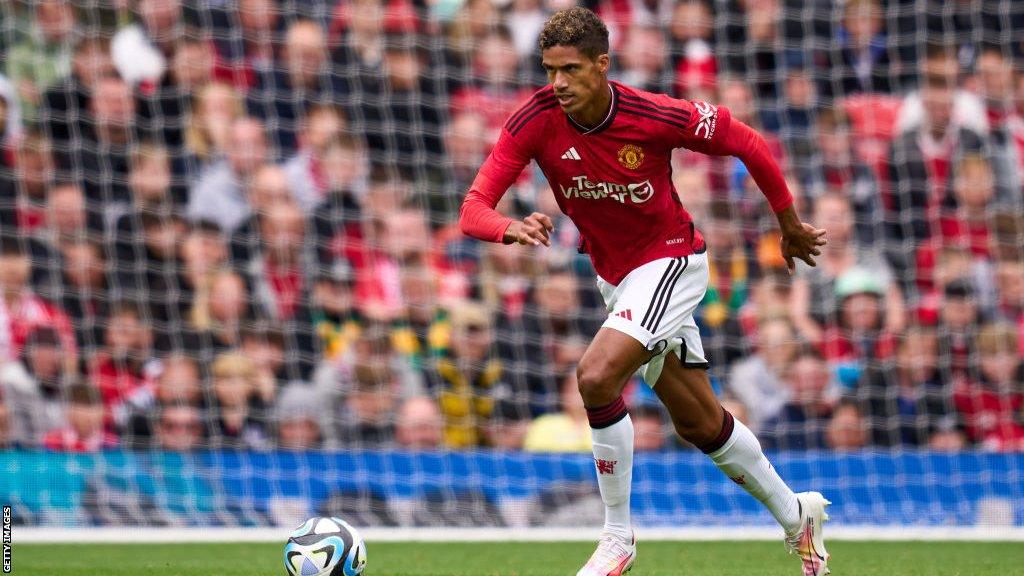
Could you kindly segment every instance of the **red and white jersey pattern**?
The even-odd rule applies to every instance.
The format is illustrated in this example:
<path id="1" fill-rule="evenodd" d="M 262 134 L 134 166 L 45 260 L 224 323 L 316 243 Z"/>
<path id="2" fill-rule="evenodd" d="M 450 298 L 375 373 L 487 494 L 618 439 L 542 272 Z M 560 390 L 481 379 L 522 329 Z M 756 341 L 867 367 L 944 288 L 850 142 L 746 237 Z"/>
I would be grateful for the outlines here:
<path id="1" fill-rule="evenodd" d="M 472 187 L 489 198 L 502 195 L 531 160 L 535 160 L 545 175 L 562 211 L 569 216 L 581 232 L 584 250 L 590 254 L 598 274 L 613 285 L 642 264 L 661 258 L 686 256 L 704 250 L 704 240 L 696 230 L 673 185 L 670 158 L 673 149 L 681 147 L 715 154 L 731 120 L 728 110 L 703 102 L 691 102 L 648 93 L 611 81 L 611 106 L 605 121 L 590 130 L 578 125 L 560 109 L 550 86 L 539 91 L 506 122 L 500 138 Z"/>

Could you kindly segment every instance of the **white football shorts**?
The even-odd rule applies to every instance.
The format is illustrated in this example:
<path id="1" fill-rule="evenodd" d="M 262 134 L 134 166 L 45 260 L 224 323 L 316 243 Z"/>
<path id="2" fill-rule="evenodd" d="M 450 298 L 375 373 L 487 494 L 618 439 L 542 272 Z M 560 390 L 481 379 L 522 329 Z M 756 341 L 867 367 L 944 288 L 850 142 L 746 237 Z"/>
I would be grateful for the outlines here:
<path id="1" fill-rule="evenodd" d="M 667 353 L 674 352 L 680 358 L 684 367 L 706 369 L 708 365 L 694 317 L 695 310 L 704 297 L 709 279 L 706 252 L 687 256 L 654 260 L 633 270 L 616 287 L 598 276 L 597 284 L 610 314 L 601 327 L 611 328 L 631 336 L 652 352 L 652 358 L 637 371 L 650 386 L 654 386 L 660 376 Z"/>

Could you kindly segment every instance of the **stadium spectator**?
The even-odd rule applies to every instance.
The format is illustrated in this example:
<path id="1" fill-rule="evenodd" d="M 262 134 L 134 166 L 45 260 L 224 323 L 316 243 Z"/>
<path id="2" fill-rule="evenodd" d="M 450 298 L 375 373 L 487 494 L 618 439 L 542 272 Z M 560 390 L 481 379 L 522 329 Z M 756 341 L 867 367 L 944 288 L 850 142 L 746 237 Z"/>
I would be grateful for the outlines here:
<path id="1" fill-rule="evenodd" d="M 277 206 L 295 204 L 286 172 L 278 165 L 267 164 L 256 170 L 246 192 L 247 200 L 251 209 L 245 219 L 241 222 L 230 236 L 231 259 L 234 267 L 245 272 L 264 249 L 260 224 L 269 212 Z"/>
<path id="2" fill-rule="evenodd" d="M 1011 252 L 1000 256 L 996 263 L 995 275 L 998 298 L 996 304 L 996 316 L 1002 320 L 1018 327 L 1018 339 L 1024 341 L 1024 261 L 1023 254 Z M 1021 355 L 1024 356 L 1024 348 L 1021 348 Z"/>
<path id="3" fill-rule="evenodd" d="M 477 288 L 483 299 L 488 305 L 498 310 L 502 317 L 511 320 L 520 320 L 525 311 L 532 287 L 541 278 L 543 270 L 542 264 L 532 249 L 494 243 L 490 243 L 482 247 L 483 255 L 475 272 Z"/>
<path id="4" fill-rule="evenodd" d="M 118 437 L 104 427 L 104 406 L 99 391 L 87 384 L 77 384 L 70 387 L 68 391 L 66 409 L 66 426 L 47 432 L 43 438 L 42 445 L 48 450 L 64 452 L 95 452 L 118 447 Z"/>
<path id="5" fill-rule="evenodd" d="M 13 156 L 14 148 L 22 134 L 23 128 L 20 115 L 20 106 L 17 101 L 17 96 L 15 87 L 4 75 L 0 73 L 0 167 L 7 169 L 11 168 L 14 160 Z"/>
<path id="6" fill-rule="evenodd" d="M 468 301 L 452 304 L 449 308 L 449 319 L 451 326 L 451 340 L 445 355 L 435 360 L 427 370 L 427 384 L 429 392 L 436 398 L 444 418 L 444 445 L 449 448 L 466 448 L 479 445 L 481 438 L 481 427 L 492 414 L 494 399 L 510 393 L 503 364 L 493 350 L 494 338 L 493 324 L 489 313 L 483 305 Z"/>
<path id="7" fill-rule="evenodd" d="M 49 141 L 37 134 L 27 134 L 20 138 L 11 158 L 5 154 L 0 161 L 0 235 L 7 236 L 18 234 L 25 236 L 35 236 L 46 221 L 46 211 L 45 206 L 48 190 L 55 175 L 55 166 Z"/>
<path id="8" fill-rule="evenodd" d="M 105 422 L 108 430 L 118 430 L 126 424 L 131 412 L 146 403 L 152 394 L 154 382 L 159 372 L 159 363 L 152 355 L 152 331 L 141 308 L 134 304 L 124 302 L 112 304 L 107 320 L 103 346 L 89 360 L 88 369 L 91 381 L 101 394 L 105 411 Z"/>
<path id="9" fill-rule="evenodd" d="M 651 92 L 662 94 L 672 92 L 672 71 L 668 66 L 668 52 L 663 29 L 652 24 L 634 25 L 627 31 L 629 40 L 623 47 L 621 54 L 621 66 L 616 69 L 612 76 L 613 80 Z"/>
<path id="10" fill-rule="evenodd" d="M 835 381 L 846 389 L 853 389 L 866 367 L 886 359 L 892 354 L 894 346 L 893 333 L 884 328 L 886 292 L 883 283 L 879 282 L 875 271 L 858 267 L 854 267 L 843 273 L 835 282 L 835 297 L 839 303 L 836 317 L 825 330 L 820 347 L 834 374 Z"/>
<path id="11" fill-rule="evenodd" d="M 70 148 L 56 150 L 58 165 L 61 169 L 81 179 L 91 211 L 102 216 L 104 230 L 112 229 L 117 217 L 124 213 L 131 204 L 131 196 L 128 186 L 128 178 L 131 148 L 137 142 L 136 129 L 136 103 L 131 90 L 126 83 L 115 77 L 98 79 L 92 89 L 92 96 L 89 102 L 89 118 L 91 122 L 79 137 L 72 139 Z"/>
<path id="12" fill-rule="evenodd" d="M 277 433 L 277 447 L 284 450 L 297 451 L 306 451 L 319 448 L 323 441 L 323 427 L 324 410 L 316 393 L 306 384 L 300 382 L 291 384 L 282 390 L 273 408 L 273 418 Z"/>
<path id="13" fill-rule="evenodd" d="M 853 395 L 858 401 L 867 423 L 872 445 L 877 446 L 926 446 L 942 450 L 960 449 L 964 442 L 948 391 L 948 384 L 939 368 L 938 340 L 934 331 L 918 327 L 911 327 L 901 337 L 895 355 L 886 362 L 869 367 L 862 377 Z"/>
<path id="14" fill-rule="evenodd" d="M 40 295 L 52 301 L 59 300 L 62 280 L 61 267 L 61 250 L 65 243 L 89 239 L 99 241 L 102 237 L 102 224 L 97 213 L 89 214 L 84 193 L 81 187 L 72 183 L 61 183 L 53 186 L 48 193 L 45 206 L 45 216 L 44 225 L 36 229 L 34 234 L 28 238 L 26 244 L 33 263 L 31 282 Z"/>
<path id="15" fill-rule="evenodd" d="M 974 346 L 977 353 L 977 366 L 971 378 L 957 382 L 954 391 L 954 402 L 963 420 L 968 439 L 977 443 L 984 449 L 994 451 L 1024 451 L 1024 369 L 1020 354 L 1016 330 L 1012 326 L 996 323 L 983 326 L 976 336 Z"/>
<path id="16" fill-rule="evenodd" d="M 0 449 L 7 450 L 16 444 L 11 433 L 11 423 L 10 410 L 5 400 L 4 394 L 2 389 L 0 389 Z"/>
<path id="17" fill-rule="evenodd" d="M 854 0 L 845 4 L 837 42 L 825 53 L 819 56 L 821 93 L 832 101 L 862 92 L 877 93 L 887 93 L 893 91 L 894 71 L 890 63 L 889 39 L 886 31 L 883 10 L 877 0 Z"/>
<path id="18" fill-rule="evenodd" d="M 274 0 L 240 0 L 231 14 L 232 19 L 225 34 L 215 36 L 218 55 L 216 75 L 218 79 L 239 87 L 247 88 L 254 85 L 258 74 L 272 70 L 274 66 L 275 56 L 281 41 L 282 12 L 278 10 Z"/>
<path id="19" fill-rule="evenodd" d="M 49 327 L 41 327 L 29 334 L 20 357 L 0 363 L 0 393 L 5 397 L 12 440 L 21 445 L 34 447 L 41 445 L 44 433 L 65 425 L 64 414 L 67 401 L 67 389 L 74 373 L 76 359 L 64 357 L 61 347 L 61 340 L 56 331 Z"/>
<path id="20" fill-rule="evenodd" d="M 755 340 L 754 353 L 737 361 L 733 366 L 725 389 L 746 408 L 747 418 L 744 423 L 754 431 L 762 431 L 764 423 L 776 416 L 789 399 L 789 390 L 784 381 L 787 371 L 798 352 L 799 342 L 789 320 L 785 316 L 766 319 L 760 323 Z"/>
<path id="21" fill-rule="evenodd" d="M 319 24 L 311 20 L 299 19 L 290 23 L 285 32 L 278 65 L 270 69 L 257 71 L 255 84 L 250 88 L 247 97 L 247 111 L 253 116 L 267 119 L 272 127 L 273 143 L 280 155 L 290 155 L 297 149 L 297 134 L 299 127 L 311 104 L 332 101 L 335 92 L 329 72 L 329 63 L 325 33 Z"/>
<path id="22" fill-rule="evenodd" d="M 142 215 L 146 212 L 159 214 L 166 213 L 183 204 L 188 190 L 175 184 L 172 174 L 171 158 L 167 148 L 157 144 L 141 143 L 133 149 L 130 158 L 128 181 L 131 198 L 131 203 L 126 212 L 118 217 L 113 232 L 113 243 L 116 257 L 119 262 L 127 264 L 135 261 L 145 250 L 143 239 Z"/>
<path id="23" fill-rule="evenodd" d="M 436 402 L 428 397 L 414 396 L 404 401 L 398 410 L 395 422 L 395 435 L 396 443 L 401 449 L 418 450 L 436 450 L 442 446 L 443 438 L 443 419 Z"/>
<path id="24" fill-rule="evenodd" d="M 528 452 L 589 452 L 591 448 L 591 434 L 582 397 L 579 393 L 575 369 L 570 371 L 562 380 L 559 387 L 559 399 L 561 411 L 540 415 L 530 423 L 523 440 L 523 449 Z"/>
<path id="25" fill-rule="evenodd" d="M 248 289 L 241 275 L 226 269 L 221 269 L 200 277 L 200 283 L 196 285 L 192 308 L 187 315 L 188 323 L 182 336 L 183 350 L 209 363 L 214 357 L 235 347 L 240 344 L 240 332 L 245 323 L 251 319 L 251 307 Z"/>
<path id="26" fill-rule="evenodd" d="M 204 447 L 203 424 L 201 420 L 199 409 L 194 406 L 179 404 L 172 404 L 159 409 L 156 428 L 156 446 L 162 450 L 173 452 L 187 453 Z"/>
<path id="27" fill-rule="evenodd" d="M 269 445 L 267 412 L 270 408 L 257 391 L 257 372 L 255 364 L 241 353 L 229 352 L 218 356 L 211 365 L 212 389 L 214 401 L 213 410 L 209 417 L 210 439 L 211 447 L 262 449 Z"/>
<path id="28" fill-rule="evenodd" d="M 829 249 L 823 252 L 817 268 L 800 268 L 795 278 L 789 303 L 794 323 L 804 338 L 813 343 L 821 342 L 826 326 L 835 322 L 838 318 L 839 304 L 835 289 L 836 283 L 843 274 L 854 269 L 869 271 L 883 292 L 886 304 L 884 326 L 890 332 L 898 332 L 903 326 L 905 309 L 902 293 L 882 255 L 876 250 L 860 246 L 854 233 L 853 211 L 847 198 L 837 193 L 827 193 L 816 200 L 815 207 L 815 219 L 829 231 Z"/>
<path id="29" fill-rule="evenodd" d="M 990 132 L 991 156 L 994 172 L 1007 178 L 1003 186 L 996 188 L 993 200 L 998 207 L 1019 208 L 1022 198 L 1020 171 L 1024 164 L 1024 121 L 1014 108 L 1013 96 L 1014 62 L 1004 54 L 1002 46 L 984 46 L 977 58 L 976 67 L 980 91 L 985 108 Z"/>
<path id="30" fill-rule="evenodd" d="M 944 289 L 943 296 L 939 309 L 940 353 L 942 360 L 941 369 L 955 382 L 967 376 L 970 365 L 974 342 L 980 321 L 977 299 L 977 291 L 968 279 L 957 279 L 947 284 Z"/>
<path id="31" fill-rule="evenodd" d="M 865 421 L 857 404 L 850 401 L 840 401 L 834 410 L 825 430 L 825 438 L 826 446 L 835 451 L 855 451 L 867 446 L 869 437 Z"/>
<path id="32" fill-rule="evenodd" d="M 335 416 L 337 441 L 340 446 L 348 448 L 359 448 L 380 449 L 390 446 L 394 440 L 396 412 L 402 396 L 400 382 L 386 357 L 368 357 L 357 360 L 353 366 L 351 378 L 351 387 L 344 395 L 344 399 L 339 411 Z"/>
<path id="33" fill-rule="evenodd" d="M 830 378 L 827 365 L 817 352 L 805 349 L 798 354 L 786 371 L 784 380 L 788 393 L 788 400 L 781 408 L 776 416 L 766 421 L 761 430 L 760 440 L 767 448 L 788 449 L 792 450 L 819 449 L 827 447 L 825 434 L 833 409 L 833 403 L 828 397 Z"/>
<path id="34" fill-rule="evenodd" d="M 271 318 L 279 322 L 291 320 L 300 314 L 305 291 L 309 290 L 309 282 L 305 272 L 309 267 L 305 242 L 305 220 L 300 209 L 291 201 L 268 205 L 259 216 L 259 248 L 248 262 L 241 263 L 241 268 L 247 272 L 254 296 L 254 303 Z"/>
<path id="35" fill-rule="evenodd" d="M 73 5 L 63 0 L 42 0 L 34 4 L 34 16 L 30 30 L 21 41 L 9 47 L 6 57 L 6 74 L 17 90 L 22 118 L 27 122 L 34 123 L 39 120 L 38 110 L 42 96 L 50 87 L 70 75 L 71 69 L 73 42 L 77 24 L 77 18 Z"/>
<path id="36" fill-rule="evenodd" d="M 986 137 L 987 125 L 982 106 L 976 97 L 958 89 L 958 65 L 955 54 L 941 46 L 931 45 L 921 66 L 922 90 L 907 96 L 901 109 L 897 135 L 889 152 L 888 196 L 885 205 L 887 256 L 895 269 L 910 270 L 914 262 L 915 246 L 932 238 L 937 232 L 937 216 L 950 184 L 956 176 L 954 166 L 965 154 L 989 154 Z M 995 174 L 996 188 L 1010 185 L 1000 174 Z M 913 287 L 904 282 L 904 290 Z"/>
<path id="37" fill-rule="evenodd" d="M 170 67 L 155 84 L 147 83 L 137 88 L 138 108 L 138 123 L 141 136 L 167 147 L 173 154 L 175 175 L 181 177 L 192 177 L 198 168 L 186 157 L 184 147 L 188 113 L 193 95 L 204 89 L 212 79 L 214 55 L 211 45 L 203 39 L 186 37 L 178 41 L 170 58 Z"/>
<path id="38" fill-rule="evenodd" d="M 534 57 L 537 47 L 537 40 L 545 22 L 548 16 L 545 11 L 546 7 L 541 0 L 512 0 L 505 18 L 508 28 L 512 33 L 516 52 L 521 59 Z"/>
<path id="39" fill-rule="evenodd" d="M 313 213 L 314 209 L 326 200 L 329 194 L 337 189 L 354 191 L 364 184 L 358 181 L 365 176 L 361 165 L 364 160 L 359 144 L 346 131 L 348 121 L 342 110 L 338 106 L 327 104 L 311 104 L 301 119 L 299 129 L 296 136 L 298 149 L 283 166 L 288 178 L 290 188 L 300 206 L 307 215 Z"/>
<path id="40" fill-rule="evenodd" d="M 195 93 L 185 121 L 184 142 L 189 161 L 197 163 L 200 167 L 204 168 L 219 160 L 232 145 L 231 140 L 232 128 L 236 121 L 243 116 L 244 108 L 241 97 L 231 85 L 215 81 L 198 89 Z"/>
<path id="41" fill-rule="evenodd" d="M 103 328 L 109 313 L 107 263 L 102 246 L 83 237 L 63 243 L 60 248 L 63 278 L 56 300 L 69 317 L 75 329 L 78 345 L 86 354 L 101 347 L 103 339 Z"/>
<path id="42" fill-rule="evenodd" d="M 992 245 L 990 237 L 991 208 L 995 193 L 993 172 L 989 162 L 985 157 L 977 154 L 966 154 L 955 163 L 954 171 L 955 175 L 951 183 L 952 195 L 942 208 L 942 213 L 939 218 L 940 242 L 943 246 L 955 245 L 967 248 L 975 258 L 989 258 Z M 920 251 L 928 250 L 926 245 Z"/>
<path id="43" fill-rule="evenodd" d="M 152 448 L 162 409 L 174 406 L 189 406 L 203 408 L 206 404 L 198 365 L 192 358 L 179 354 L 172 354 L 160 360 L 160 372 L 154 383 L 153 395 L 134 408 L 125 430 L 121 436 L 123 443 L 134 448 Z"/>
<path id="44" fill-rule="evenodd" d="M 227 233 L 233 233 L 251 213 L 251 205 L 246 190 L 258 169 L 264 165 L 268 157 L 268 150 L 263 124 L 252 116 L 234 119 L 230 127 L 223 159 L 219 159 L 204 169 L 191 190 L 188 209 L 188 216 L 194 220 L 204 219 L 214 221 Z"/>
<path id="45" fill-rule="evenodd" d="M 719 371 L 730 366 L 743 355 L 741 327 L 739 323 L 739 313 L 747 303 L 757 269 L 757 265 L 743 243 L 737 225 L 732 216 L 734 210 L 728 202 L 716 200 L 711 202 L 708 208 L 703 230 L 708 249 L 708 266 L 709 278 L 708 287 L 700 309 L 700 325 L 705 332 L 702 336 L 705 352 L 715 371 Z"/>
<path id="46" fill-rule="evenodd" d="M 484 443 L 488 448 L 499 451 L 523 451 L 525 436 L 531 423 L 529 416 L 516 401 L 506 399 L 496 402 L 492 416 L 484 423 L 483 430 Z"/>
<path id="47" fill-rule="evenodd" d="M 311 300 L 313 330 L 317 337 L 317 351 L 325 364 L 333 364 L 346 361 L 351 352 L 352 346 L 362 331 L 362 320 L 355 307 L 354 290 L 354 273 L 344 260 L 340 260 L 331 267 L 321 271 L 313 281 Z"/>
<path id="48" fill-rule="evenodd" d="M 167 70 L 167 62 L 172 57 L 176 41 L 181 37 L 183 24 L 181 0 L 140 0 L 132 6 L 139 20 L 138 24 L 131 24 L 118 30 L 111 40 L 111 53 L 119 75 L 128 83 L 134 86 L 139 85 L 142 91 L 151 91 L 156 87 Z"/>
<path id="49" fill-rule="evenodd" d="M 108 39 L 101 36 L 83 37 L 75 46 L 70 77 L 48 89 L 43 97 L 39 112 L 44 134 L 54 145 L 56 149 L 62 150 L 89 128 L 90 120 L 88 116 L 95 86 L 101 79 L 113 77 L 116 73 L 110 51 Z"/>
<path id="50" fill-rule="evenodd" d="M 714 27 L 714 21 L 710 8 L 704 0 L 683 0 L 675 4 L 669 26 L 670 53 L 674 56 L 675 81 L 674 88 L 674 96 L 700 101 L 709 101 L 713 99 L 718 69 L 712 47 Z"/>
<path id="51" fill-rule="evenodd" d="M 853 132 L 848 118 L 840 108 L 826 108 L 821 110 L 816 119 L 815 151 L 810 159 L 809 174 L 803 184 L 811 197 L 818 198 L 831 191 L 839 191 L 848 198 L 853 211 L 854 237 L 860 247 L 880 247 L 883 231 L 879 187 L 873 171 L 856 152 Z"/>
<path id="52" fill-rule="evenodd" d="M 485 135 L 488 141 L 493 143 L 505 122 L 521 103 L 528 99 L 533 90 L 522 83 L 520 76 L 520 61 L 514 46 L 512 32 L 503 26 L 498 26 L 481 38 L 473 55 L 470 79 L 466 85 L 453 92 L 451 99 L 452 115 L 470 112 L 484 115 L 486 126 Z"/>
<path id="53" fill-rule="evenodd" d="M 639 452 L 659 452 L 667 449 L 669 445 L 666 430 L 666 418 L 661 407 L 653 404 L 640 404 L 631 410 L 631 416 L 634 426 L 634 451 Z"/>
<path id="54" fill-rule="evenodd" d="M 72 357 L 77 355 L 74 331 L 69 318 L 59 307 L 45 300 L 35 293 L 29 283 L 31 266 L 29 256 L 25 250 L 17 240 L 9 239 L 0 239 L 0 294 L 7 317 L 10 355 L 16 357 L 21 354 L 29 335 L 38 328 L 46 326 L 54 328 L 59 335 L 63 351 Z"/>
<path id="55" fill-rule="evenodd" d="M 413 179 L 425 177 L 425 167 L 443 164 L 441 130 L 445 109 L 443 88 L 425 74 L 425 58 L 412 38 L 401 36 L 388 37 L 384 50 L 383 74 L 365 75 L 361 78 L 362 97 L 357 108 L 349 114 L 354 132 L 361 134 L 366 140 L 372 166 L 390 175 Z"/>
<path id="56" fill-rule="evenodd" d="M 312 342 L 297 347 L 294 331 L 277 323 L 264 320 L 257 320 L 246 325 L 240 333 L 241 345 L 240 352 L 255 365 L 255 391 L 263 404 L 270 404 L 276 396 L 278 387 L 286 383 L 298 380 L 306 381 L 311 371 L 312 355 Z"/>

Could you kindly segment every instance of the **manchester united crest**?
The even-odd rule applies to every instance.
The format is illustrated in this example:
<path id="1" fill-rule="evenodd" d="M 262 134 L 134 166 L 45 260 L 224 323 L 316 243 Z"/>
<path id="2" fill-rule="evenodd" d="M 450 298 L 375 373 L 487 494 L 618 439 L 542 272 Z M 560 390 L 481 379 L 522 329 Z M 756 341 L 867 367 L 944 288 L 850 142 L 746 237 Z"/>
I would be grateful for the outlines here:
<path id="1" fill-rule="evenodd" d="M 642 163 L 644 159 L 644 151 L 639 147 L 632 144 L 625 144 L 618 152 L 618 162 L 623 166 L 629 169 L 634 170 L 638 168 Z"/>

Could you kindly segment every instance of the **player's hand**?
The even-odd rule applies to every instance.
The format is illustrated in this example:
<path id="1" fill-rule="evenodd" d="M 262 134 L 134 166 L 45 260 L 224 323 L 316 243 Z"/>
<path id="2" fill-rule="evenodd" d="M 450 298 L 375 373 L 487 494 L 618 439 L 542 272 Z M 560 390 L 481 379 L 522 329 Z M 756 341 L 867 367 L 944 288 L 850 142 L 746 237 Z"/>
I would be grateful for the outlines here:
<path id="1" fill-rule="evenodd" d="M 504 240 L 506 244 L 517 243 L 523 245 L 541 245 L 550 246 L 550 234 L 553 230 L 553 223 L 546 214 L 535 212 L 520 221 L 513 221 L 505 231 Z"/>
<path id="2" fill-rule="evenodd" d="M 817 229 L 810 224 L 801 222 L 798 227 L 791 227 L 782 231 L 781 246 L 782 253 L 791 274 L 795 271 L 795 259 L 801 259 L 810 266 L 815 267 L 816 263 L 813 257 L 821 254 L 820 247 L 827 244 L 825 229 Z"/>

